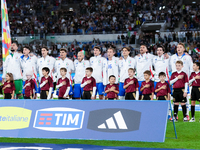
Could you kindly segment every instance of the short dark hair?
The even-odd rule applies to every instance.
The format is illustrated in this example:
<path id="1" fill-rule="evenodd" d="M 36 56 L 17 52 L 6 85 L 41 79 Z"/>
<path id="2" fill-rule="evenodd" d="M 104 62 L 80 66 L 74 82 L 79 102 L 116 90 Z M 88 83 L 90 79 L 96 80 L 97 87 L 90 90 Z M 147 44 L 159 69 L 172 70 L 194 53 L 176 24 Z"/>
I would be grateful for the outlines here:
<path id="1" fill-rule="evenodd" d="M 145 70 L 143 74 L 147 74 L 147 75 L 151 76 L 151 72 L 148 70 L 146 70 L 146 72 Z"/>
<path id="2" fill-rule="evenodd" d="M 165 76 L 166 78 L 166 76 L 165 72 L 160 72 L 159 74 L 159 78 L 161 76 Z"/>
<path id="3" fill-rule="evenodd" d="M 49 75 L 50 69 L 48 67 L 44 67 L 43 66 L 42 71 L 44 71 L 48 72 Z"/>
<path id="4" fill-rule="evenodd" d="M 101 51 L 100 47 L 98 46 L 94 46 L 94 49 L 99 49 L 97 50 Z"/>
<path id="5" fill-rule="evenodd" d="M 140 46 L 144 46 L 148 49 L 147 45 L 145 44 L 140 44 Z"/>
<path id="6" fill-rule="evenodd" d="M 123 52 L 123 49 L 127 49 L 130 53 L 131 49 L 128 47 L 123 47 L 122 50 Z"/>
<path id="7" fill-rule="evenodd" d="M 60 72 L 62 70 L 66 72 L 67 72 L 67 69 L 62 67 L 61 69 L 60 67 Z"/>
<path id="8" fill-rule="evenodd" d="M 44 49 L 43 48 L 47 50 L 48 52 L 49 50 L 47 46 L 44 46 L 40 49 Z"/>
<path id="9" fill-rule="evenodd" d="M 92 67 L 88 67 L 85 69 L 91 72 L 93 72 L 93 68 Z"/>
<path id="10" fill-rule="evenodd" d="M 130 70 L 134 72 L 134 74 L 136 70 L 132 68 L 129 68 L 128 71 Z"/>
<path id="11" fill-rule="evenodd" d="M 117 78 L 113 75 L 110 75 L 109 77 L 109 81 L 111 77 Z"/>
<path id="12" fill-rule="evenodd" d="M 67 51 L 65 48 L 61 48 L 60 51 L 68 52 Z"/>
<path id="13" fill-rule="evenodd" d="M 32 50 L 31 46 L 25 45 L 27 46 L 22 47 L 27 49 L 31 51 L 29 52 L 32 52 Z"/>
<path id="14" fill-rule="evenodd" d="M 107 50 L 108 52 L 109 49 L 113 50 L 114 54 L 115 53 L 115 49 L 114 48 L 110 46 Z"/>
<path id="15" fill-rule="evenodd" d="M 18 41 L 12 41 L 13 44 L 14 42 L 17 46 L 18 48 L 19 46 Z"/>
<path id="16" fill-rule="evenodd" d="M 165 48 L 161 45 L 159 45 L 158 44 L 157 49 L 160 48 L 162 48 L 163 52 L 165 52 Z"/>
<path id="17" fill-rule="evenodd" d="M 194 64 L 196 64 L 199 68 L 200 70 L 200 62 L 194 62 Z"/>

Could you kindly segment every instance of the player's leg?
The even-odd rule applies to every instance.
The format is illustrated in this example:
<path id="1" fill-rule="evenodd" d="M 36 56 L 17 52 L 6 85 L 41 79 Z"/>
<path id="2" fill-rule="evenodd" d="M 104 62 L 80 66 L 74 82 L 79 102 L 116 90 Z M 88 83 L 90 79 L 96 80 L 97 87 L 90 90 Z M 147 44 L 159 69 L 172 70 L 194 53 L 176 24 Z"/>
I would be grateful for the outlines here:
<path id="1" fill-rule="evenodd" d="M 142 100 L 143 100 L 143 96 L 141 91 L 140 90 L 141 86 L 143 81 L 138 81 L 139 87 L 138 89 L 139 93 L 139 99 Z"/>
<path id="2" fill-rule="evenodd" d="M 123 88 L 124 84 L 125 83 L 120 82 L 119 85 L 119 98 L 120 100 L 124 100 L 125 98 L 125 89 Z"/>
<path id="3" fill-rule="evenodd" d="M 72 85 L 70 85 L 69 98 L 70 99 L 72 99 L 73 94 L 73 90 Z"/>
<path id="4" fill-rule="evenodd" d="M 191 92 L 191 117 L 192 117 L 190 121 L 188 122 L 195 122 L 195 108 L 196 100 L 199 101 L 200 99 L 200 92 L 198 88 L 192 87 Z"/>
<path id="5" fill-rule="evenodd" d="M 97 91 L 99 95 L 99 99 L 102 100 L 103 100 L 104 96 L 104 87 L 103 83 L 96 83 L 96 89 L 97 87 L 96 93 L 97 95 Z"/>
<path id="6" fill-rule="evenodd" d="M 81 89 L 80 84 L 75 84 L 74 86 L 73 97 L 76 99 L 80 99 L 81 97 Z"/>
<path id="7" fill-rule="evenodd" d="M 188 90 L 187 94 L 187 98 L 185 99 L 187 99 L 186 104 L 186 116 L 188 120 L 190 119 L 189 115 L 189 111 L 190 103 L 189 104 L 190 100 L 191 96 L 190 97 L 191 91 L 191 89 L 188 85 L 188 88 L 187 92 Z"/>
<path id="8" fill-rule="evenodd" d="M 18 99 L 24 99 L 22 92 L 23 90 L 23 80 L 21 79 L 17 80 L 14 80 L 15 86 L 15 94 L 16 94 Z"/>
<path id="9" fill-rule="evenodd" d="M 179 100 L 179 96 L 180 92 L 178 92 L 178 91 L 174 89 L 173 95 L 174 109 L 174 119 L 173 117 L 174 121 L 175 121 L 179 120 L 177 118 L 178 114 Z"/>

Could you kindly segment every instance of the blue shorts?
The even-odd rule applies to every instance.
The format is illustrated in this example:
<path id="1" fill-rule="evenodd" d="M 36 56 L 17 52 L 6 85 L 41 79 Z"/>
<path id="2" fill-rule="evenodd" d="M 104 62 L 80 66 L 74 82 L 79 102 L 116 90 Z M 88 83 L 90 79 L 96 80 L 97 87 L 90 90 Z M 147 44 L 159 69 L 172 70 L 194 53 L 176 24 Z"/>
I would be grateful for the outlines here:
<path id="1" fill-rule="evenodd" d="M 34 83 L 35 85 L 35 90 L 37 94 L 38 89 L 36 83 Z M 25 89 L 23 89 L 22 92 L 22 94 L 25 94 Z M 25 84 L 25 81 L 23 81 L 23 88 Z"/>
<path id="2" fill-rule="evenodd" d="M 81 88 L 81 84 L 74 84 L 74 92 L 73 97 L 76 98 L 81 98 L 81 96 L 83 92 L 83 88 Z"/>
<path id="3" fill-rule="evenodd" d="M 107 93 L 104 92 L 104 94 L 104 96 L 107 96 Z M 104 90 L 105 91 L 106 86 L 104 86 Z"/>
<path id="4" fill-rule="evenodd" d="M 123 88 L 124 84 L 125 83 L 120 82 L 119 85 L 119 94 L 117 95 L 121 96 L 125 96 L 125 89 Z"/>
<path id="5" fill-rule="evenodd" d="M 142 95 L 142 91 L 141 93 L 140 89 L 143 81 L 138 81 L 139 86 L 138 91 L 139 91 L 139 95 Z"/>
<path id="6" fill-rule="evenodd" d="M 97 95 L 97 91 L 99 95 L 104 95 L 104 87 L 103 83 L 96 83 L 96 89 L 97 87 L 96 93 Z"/>
<path id="7" fill-rule="evenodd" d="M 156 84 L 159 82 L 154 81 L 154 89 L 155 92 L 156 87 Z M 154 92 L 154 94 L 157 95 L 157 94 L 158 93 Z"/>

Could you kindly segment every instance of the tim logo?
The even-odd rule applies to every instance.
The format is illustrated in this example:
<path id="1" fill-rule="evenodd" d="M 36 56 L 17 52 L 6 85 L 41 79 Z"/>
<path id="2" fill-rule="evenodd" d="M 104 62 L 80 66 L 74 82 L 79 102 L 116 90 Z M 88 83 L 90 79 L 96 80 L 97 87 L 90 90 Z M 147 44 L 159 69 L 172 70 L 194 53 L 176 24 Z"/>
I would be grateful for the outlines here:
<path id="1" fill-rule="evenodd" d="M 68 131 L 81 129 L 82 127 L 85 111 L 71 108 L 57 107 L 53 108 L 49 108 L 38 110 L 37 109 L 33 127 L 38 129 L 50 131 Z"/>
<path id="2" fill-rule="evenodd" d="M 89 129 L 104 132 L 127 132 L 132 131 L 139 130 L 141 116 L 141 112 L 136 111 L 132 110 L 124 109 L 103 109 L 99 110 L 91 111 L 89 115 L 89 119 L 87 127 Z"/>

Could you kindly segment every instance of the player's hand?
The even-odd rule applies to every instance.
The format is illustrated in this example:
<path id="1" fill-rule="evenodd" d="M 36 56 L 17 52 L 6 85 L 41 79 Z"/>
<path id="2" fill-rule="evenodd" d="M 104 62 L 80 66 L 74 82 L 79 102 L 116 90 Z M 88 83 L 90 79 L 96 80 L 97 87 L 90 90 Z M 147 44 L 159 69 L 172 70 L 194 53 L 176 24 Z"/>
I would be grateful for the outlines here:
<path id="1" fill-rule="evenodd" d="M 8 88 L 12 86 L 9 84 L 5 86 L 8 87 Z"/>
<path id="2" fill-rule="evenodd" d="M 169 57 L 169 56 L 166 52 L 164 55 L 165 60 L 166 59 L 170 58 Z"/>
<path id="3" fill-rule="evenodd" d="M 48 80 L 43 81 L 46 83 L 48 83 Z"/>
<path id="4" fill-rule="evenodd" d="M 91 95 L 91 99 L 94 100 L 96 98 L 92 96 Z"/>
<path id="5" fill-rule="evenodd" d="M 72 72 L 69 72 L 70 76 Z"/>
<path id="6" fill-rule="evenodd" d="M 150 86 L 150 84 L 147 84 L 143 87 L 145 88 L 149 88 Z"/>
<path id="7" fill-rule="evenodd" d="M 121 58 L 120 56 L 119 60 L 123 60 L 122 56 Z"/>
<path id="8" fill-rule="evenodd" d="M 64 81 L 61 83 L 64 85 L 66 85 L 66 82 Z"/>
<path id="9" fill-rule="evenodd" d="M 183 78 L 183 75 L 177 75 L 179 76 L 176 78 L 181 79 Z"/>
<path id="10" fill-rule="evenodd" d="M 30 86 L 30 83 L 28 83 L 24 86 Z"/>
<path id="11" fill-rule="evenodd" d="M 187 97 L 187 93 L 185 92 L 184 91 L 183 97 Z"/>
<path id="12" fill-rule="evenodd" d="M 166 85 L 164 85 L 160 88 L 162 89 L 166 89 Z"/>
<path id="13" fill-rule="evenodd" d="M 6 79 L 2 78 L 2 82 L 4 85 L 5 80 Z"/>
<path id="14" fill-rule="evenodd" d="M 111 89 L 109 90 L 114 91 L 115 89 L 115 87 L 111 87 Z"/>
<path id="15" fill-rule="evenodd" d="M 130 81 L 129 84 L 130 85 L 134 83 L 133 81 Z"/>
<path id="16" fill-rule="evenodd" d="M 88 85 L 89 84 L 91 83 L 91 80 L 88 80 L 86 81 Z"/>
<path id="17" fill-rule="evenodd" d="M 200 79 L 200 76 L 198 75 L 193 78 L 195 79 Z"/>

